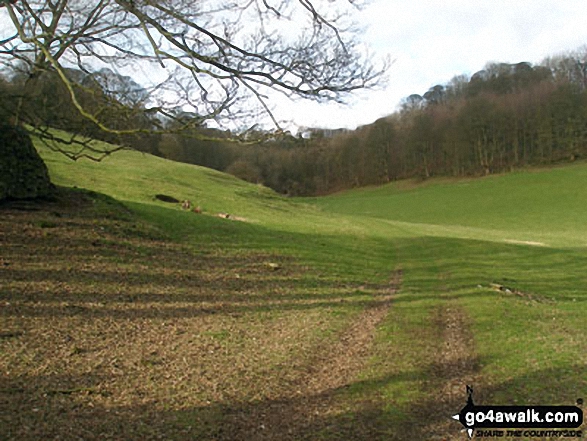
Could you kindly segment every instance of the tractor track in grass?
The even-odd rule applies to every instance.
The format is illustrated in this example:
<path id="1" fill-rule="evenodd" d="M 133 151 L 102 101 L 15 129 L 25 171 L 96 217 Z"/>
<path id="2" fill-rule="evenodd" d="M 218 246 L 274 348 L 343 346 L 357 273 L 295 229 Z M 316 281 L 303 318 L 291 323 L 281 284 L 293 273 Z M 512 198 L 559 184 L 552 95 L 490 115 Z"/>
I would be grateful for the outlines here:
<path id="1" fill-rule="evenodd" d="M 401 284 L 402 270 L 395 270 L 393 274 L 389 285 L 350 325 L 341 335 L 338 341 L 332 346 L 319 353 L 309 366 L 307 387 L 309 390 L 332 389 L 347 386 L 363 365 L 365 357 L 369 355 L 371 346 L 377 327 L 386 317 L 391 306 L 393 295 L 398 291 Z"/>
<path id="2" fill-rule="evenodd" d="M 315 439 L 317 432 L 326 428 L 331 432 L 337 428 L 329 426 L 328 419 L 341 412 L 344 405 L 336 401 L 337 394 L 350 386 L 364 366 L 370 353 L 377 328 L 388 314 L 394 295 L 399 291 L 402 280 L 402 270 L 395 270 L 388 285 L 340 334 L 336 341 L 320 345 L 315 352 L 296 369 L 300 373 L 290 384 L 291 395 L 283 398 L 225 410 L 225 423 L 218 439 L 244 440 L 249 439 L 264 440 Z M 339 434 L 344 438 L 344 432 Z"/>
<path id="3" fill-rule="evenodd" d="M 463 308 L 451 300 L 447 300 L 434 310 L 432 318 L 440 342 L 432 356 L 433 362 L 429 368 L 430 379 L 427 386 L 429 393 L 428 400 L 421 411 L 424 424 L 421 428 L 421 439 L 438 440 L 462 440 L 464 435 L 460 432 L 462 426 L 450 417 L 459 412 L 466 402 L 466 385 L 476 386 L 479 381 L 479 363 L 475 352 L 472 332 L 470 328 L 470 320 Z"/>
<path id="4" fill-rule="evenodd" d="M 1 259 L 0 320 L 2 325 L 0 365 L 0 419 L 7 439 L 200 439 L 204 440 L 315 439 L 320 430 L 337 436 L 331 439 L 348 439 L 349 426 L 338 418 L 357 404 L 345 394 L 371 357 L 376 330 L 386 317 L 401 283 L 402 271 L 395 271 L 385 285 L 349 286 L 329 282 L 328 289 L 335 300 L 316 298 L 300 301 L 296 296 L 298 271 L 292 262 L 278 272 L 265 269 L 266 257 L 252 253 L 241 256 L 197 256 L 181 244 L 171 242 L 115 205 L 95 206 L 90 196 L 65 192 L 58 202 L 20 207 L 4 206 L 0 218 Z M 357 419 L 359 439 L 368 439 L 370 419 L 360 414 Z M 343 304 L 342 310 L 354 311 L 352 318 L 341 319 L 331 315 Z M 312 339 L 315 333 L 333 324 L 335 332 Z M 266 302 L 274 303 L 279 310 L 267 320 Z M 259 296 L 243 296 L 242 288 L 258 290 Z M 230 277 L 235 271 L 252 279 Z M 321 307 L 307 309 L 316 302 Z M 111 218 L 100 214 L 112 212 Z"/>

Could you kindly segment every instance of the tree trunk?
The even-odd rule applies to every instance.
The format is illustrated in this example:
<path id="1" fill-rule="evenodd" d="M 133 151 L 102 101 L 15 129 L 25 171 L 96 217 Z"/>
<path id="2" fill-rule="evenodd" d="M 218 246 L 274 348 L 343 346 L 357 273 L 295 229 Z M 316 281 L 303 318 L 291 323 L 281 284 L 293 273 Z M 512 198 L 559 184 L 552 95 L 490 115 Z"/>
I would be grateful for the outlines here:
<path id="1" fill-rule="evenodd" d="M 0 121 L 0 201 L 8 199 L 34 199 L 51 197 L 56 189 L 50 181 L 49 174 L 46 166 L 36 150 L 28 133 L 23 128 L 5 123 Z"/>

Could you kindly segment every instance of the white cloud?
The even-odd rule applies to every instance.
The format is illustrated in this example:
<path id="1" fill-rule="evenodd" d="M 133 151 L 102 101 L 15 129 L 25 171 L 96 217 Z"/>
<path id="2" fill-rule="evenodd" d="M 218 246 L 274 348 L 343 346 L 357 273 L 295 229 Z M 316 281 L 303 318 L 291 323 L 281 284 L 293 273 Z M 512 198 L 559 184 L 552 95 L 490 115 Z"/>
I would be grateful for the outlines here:
<path id="1" fill-rule="evenodd" d="M 389 56 L 395 60 L 388 73 L 389 87 L 384 91 L 365 91 L 356 93 L 348 107 L 337 105 L 322 105 L 300 101 L 293 102 L 278 94 L 273 100 L 272 106 L 278 119 L 292 121 L 285 126 L 353 127 L 371 122 L 394 111 L 401 99 L 413 93 L 425 93 L 431 86 L 449 81 L 455 74 L 471 74 L 483 68 L 489 61 L 510 62 L 527 61 L 537 63 L 547 56 L 574 49 L 587 44 L 587 2 L 582 0 L 417 0 L 373 0 L 366 9 L 357 13 L 356 20 L 366 28 L 363 36 L 371 51 L 381 57 Z M 7 19 L 5 11 L 0 11 L 0 35 L 6 34 L 8 26 L 1 26 Z M 154 71 L 148 71 L 148 75 L 154 75 Z"/>
<path id="2" fill-rule="evenodd" d="M 312 103 L 289 103 L 278 99 L 276 111 L 281 118 L 293 119 L 300 125 L 332 127 L 353 127 L 370 122 L 393 111 L 401 99 L 413 93 L 423 93 L 431 86 L 449 81 L 454 75 L 465 73 L 469 75 L 481 69 L 489 61 L 510 62 L 527 61 L 537 63 L 547 56 L 575 49 L 587 43 L 587 27 L 585 23 L 587 4 L 584 0 L 516 0 L 445 0 L 441 2 L 436 0 L 376 0 L 355 18 L 369 27 L 364 36 L 365 40 L 377 54 L 384 56 L 388 54 L 396 61 L 389 71 L 390 84 L 385 92 L 360 93 L 353 105 L 346 108 L 330 105 L 319 106 Z"/>

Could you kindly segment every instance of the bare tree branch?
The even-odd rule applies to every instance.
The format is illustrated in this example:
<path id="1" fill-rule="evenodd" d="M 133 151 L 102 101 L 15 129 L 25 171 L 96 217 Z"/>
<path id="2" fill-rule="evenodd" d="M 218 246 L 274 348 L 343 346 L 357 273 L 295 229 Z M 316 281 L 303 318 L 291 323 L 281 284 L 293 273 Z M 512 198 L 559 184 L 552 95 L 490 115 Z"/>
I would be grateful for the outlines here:
<path id="1" fill-rule="evenodd" d="M 288 96 L 318 101 L 343 102 L 346 96 L 357 89 L 375 87 L 381 84 L 388 63 L 373 64 L 355 42 L 356 33 L 350 25 L 343 25 L 350 13 L 347 7 L 359 7 L 355 0 L 300 0 L 293 2 L 282 0 L 234 0 L 227 4 L 212 0 L 46 0 L 0 0 L 0 4 L 7 12 L 14 30 L 0 41 L 0 64 L 14 67 L 17 61 L 33 79 L 51 72 L 58 77 L 71 105 L 80 117 L 103 132 L 118 136 L 146 133 L 164 133 L 188 128 L 213 120 L 219 123 L 226 118 L 251 118 L 259 116 L 247 100 L 254 99 L 279 131 L 278 121 L 269 105 L 267 92 L 274 89 Z M 125 89 L 111 90 L 99 81 L 84 86 L 80 81 L 91 76 L 99 79 L 98 71 L 105 68 L 125 79 L 132 72 L 140 76 L 145 95 L 140 101 L 121 98 Z M 189 108 L 194 121 L 175 124 L 171 128 L 162 123 L 184 113 Z M 39 117 L 31 116 L 29 108 L 26 123 L 42 127 Z M 132 120 L 141 117 L 144 124 L 133 126 Z M 27 80 L 23 89 L 28 92 L 32 83 Z M 124 116 L 117 119 L 110 116 L 113 112 Z M 121 81 L 112 83 L 113 87 L 122 87 Z M 28 100 L 25 93 L 20 102 Z M 81 74 L 73 74 L 74 67 Z"/>

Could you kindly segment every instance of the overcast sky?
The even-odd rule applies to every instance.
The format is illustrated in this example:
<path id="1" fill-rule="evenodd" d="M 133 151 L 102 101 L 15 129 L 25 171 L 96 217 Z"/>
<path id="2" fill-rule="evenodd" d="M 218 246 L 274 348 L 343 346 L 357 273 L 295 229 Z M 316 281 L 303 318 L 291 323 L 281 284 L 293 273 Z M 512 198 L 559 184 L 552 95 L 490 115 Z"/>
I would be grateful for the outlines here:
<path id="1" fill-rule="evenodd" d="M 275 112 L 279 118 L 293 120 L 300 126 L 337 128 L 342 127 L 354 128 L 359 125 L 366 124 L 393 112 L 401 99 L 413 93 L 424 94 L 432 85 L 445 83 L 458 74 L 472 74 L 484 67 L 487 62 L 540 62 L 546 57 L 587 45 L 587 0 L 372 0 L 371 4 L 357 15 L 357 20 L 368 27 L 363 38 L 379 56 L 389 55 L 395 61 L 388 73 L 389 85 L 385 91 L 358 94 L 352 105 L 348 107 L 304 103 L 276 102 Z"/>

